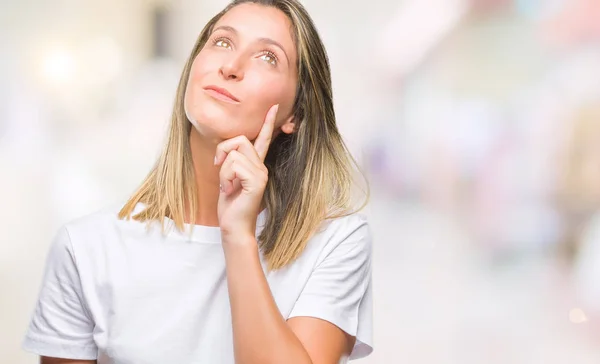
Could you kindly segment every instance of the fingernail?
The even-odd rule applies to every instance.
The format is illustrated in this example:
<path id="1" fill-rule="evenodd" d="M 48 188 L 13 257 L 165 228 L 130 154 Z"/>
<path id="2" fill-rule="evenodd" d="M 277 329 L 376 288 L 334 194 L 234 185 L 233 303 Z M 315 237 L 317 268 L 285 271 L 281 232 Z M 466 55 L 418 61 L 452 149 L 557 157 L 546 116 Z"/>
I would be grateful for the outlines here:
<path id="1" fill-rule="evenodd" d="M 218 164 L 217 163 L 217 158 L 215 155 L 214 160 L 214 165 Z"/>
<path id="2" fill-rule="evenodd" d="M 223 191 L 222 184 L 219 184 L 219 187 L 220 191 Z"/>

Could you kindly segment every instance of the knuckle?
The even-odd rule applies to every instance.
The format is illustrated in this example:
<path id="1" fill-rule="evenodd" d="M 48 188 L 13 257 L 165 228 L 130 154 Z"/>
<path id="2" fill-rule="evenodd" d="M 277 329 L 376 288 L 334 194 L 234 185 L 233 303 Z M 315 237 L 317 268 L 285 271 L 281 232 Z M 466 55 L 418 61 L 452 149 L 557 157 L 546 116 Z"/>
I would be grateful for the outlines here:
<path id="1" fill-rule="evenodd" d="M 268 173 L 264 171 L 263 172 L 259 174 L 261 181 L 266 184 L 266 183 L 268 180 Z"/>
<path id="2" fill-rule="evenodd" d="M 249 143 L 249 141 L 247 137 L 243 135 L 238 135 L 240 136 L 237 136 L 233 139 L 232 140 L 235 147 L 233 148 L 231 148 L 235 150 L 240 146 Z"/>
<path id="3" fill-rule="evenodd" d="M 224 140 L 217 144 L 217 149 L 224 150 L 229 143 L 229 140 Z"/>
<path id="4" fill-rule="evenodd" d="M 232 161 L 235 161 L 239 159 L 239 155 L 240 153 L 236 150 L 232 150 L 233 151 L 229 152 L 229 155 Z"/>

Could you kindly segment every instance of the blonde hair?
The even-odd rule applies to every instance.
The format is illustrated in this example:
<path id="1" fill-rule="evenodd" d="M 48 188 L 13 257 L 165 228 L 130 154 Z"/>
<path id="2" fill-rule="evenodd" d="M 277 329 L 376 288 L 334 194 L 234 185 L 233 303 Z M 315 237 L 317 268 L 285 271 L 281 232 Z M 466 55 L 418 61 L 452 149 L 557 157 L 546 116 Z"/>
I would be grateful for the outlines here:
<path id="1" fill-rule="evenodd" d="M 190 71 L 193 61 L 207 41 L 216 23 L 230 9 L 242 3 L 254 3 L 279 9 L 290 19 L 298 53 L 298 83 L 293 110 L 296 129 L 292 134 L 281 133 L 272 142 L 265 160 L 269 173 L 269 178 L 263 198 L 263 202 L 269 214 L 258 240 L 269 270 L 279 269 L 294 261 L 303 251 L 309 239 L 319 228 L 324 220 L 346 216 L 363 208 L 368 200 L 368 186 L 363 190 L 365 199 L 357 208 L 353 203 L 354 172 L 357 165 L 345 145 L 337 127 L 334 110 L 329 62 L 324 46 L 310 17 L 301 4 L 295 0 L 235 0 L 209 21 L 202 31 L 185 66 L 179 82 L 167 143 L 156 164 L 138 189 L 120 211 L 119 218 L 150 222 L 163 221 L 164 217 L 170 217 L 178 229 L 183 230 L 187 211 L 196 211 L 197 201 L 194 171 L 189 144 L 189 135 L 192 127 L 184 112 L 184 98 Z M 138 203 L 145 203 L 145 208 L 141 212 L 131 216 Z"/>
<path id="2" fill-rule="evenodd" d="M 600 206 L 600 172 L 598 168 L 600 161 L 600 153 L 598 153 L 598 146 L 600 142 L 600 108 L 594 104 L 580 109 L 573 120 L 572 131 L 567 147 L 565 162 L 560 175 L 560 191 L 563 203 L 573 209 L 581 210 L 594 211 Z"/>

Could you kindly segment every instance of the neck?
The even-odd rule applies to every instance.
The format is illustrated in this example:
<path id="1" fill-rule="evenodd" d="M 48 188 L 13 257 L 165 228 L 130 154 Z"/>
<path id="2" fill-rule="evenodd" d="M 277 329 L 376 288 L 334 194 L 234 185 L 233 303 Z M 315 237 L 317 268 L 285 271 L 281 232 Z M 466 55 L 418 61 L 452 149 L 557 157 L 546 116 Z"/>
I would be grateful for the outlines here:
<path id="1" fill-rule="evenodd" d="M 218 142 L 205 138 L 192 126 L 190 133 L 190 147 L 195 176 L 195 180 L 197 191 L 197 208 L 195 212 L 195 220 L 196 224 L 208 226 L 219 226 L 217 210 L 219 194 L 219 167 L 214 165 L 214 159 L 216 148 Z"/>

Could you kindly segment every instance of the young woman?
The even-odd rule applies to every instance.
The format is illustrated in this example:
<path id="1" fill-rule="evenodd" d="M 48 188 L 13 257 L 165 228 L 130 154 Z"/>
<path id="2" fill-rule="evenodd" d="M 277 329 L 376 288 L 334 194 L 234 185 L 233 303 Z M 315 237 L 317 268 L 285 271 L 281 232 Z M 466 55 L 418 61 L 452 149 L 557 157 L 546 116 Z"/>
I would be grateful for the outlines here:
<path id="1" fill-rule="evenodd" d="M 372 351 L 371 236 L 366 220 L 357 214 L 351 199 L 353 162 L 336 127 L 328 59 L 322 43 L 308 14 L 296 0 L 236 0 L 209 22 L 202 31 L 186 65 L 179 83 L 168 140 L 161 157 L 144 182 L 124 206 L 96 213 L 64 225 L 53 242 L 39 299 L 23 348 L 42 356 L 42 363 L 114 363 L 118 364 L 257 363 L 334 363 L 367 355 Z"/>

